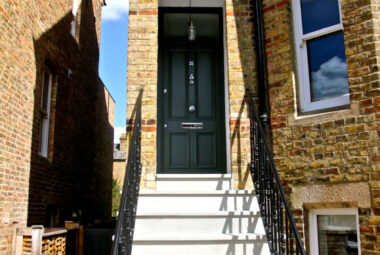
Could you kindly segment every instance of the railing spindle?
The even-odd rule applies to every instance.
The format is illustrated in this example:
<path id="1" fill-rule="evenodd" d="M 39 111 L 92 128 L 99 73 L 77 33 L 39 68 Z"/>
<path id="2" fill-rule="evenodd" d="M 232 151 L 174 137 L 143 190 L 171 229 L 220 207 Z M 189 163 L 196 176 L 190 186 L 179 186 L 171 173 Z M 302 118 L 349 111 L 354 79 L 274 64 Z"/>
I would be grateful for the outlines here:
<path id="1" fill-rule="evenodd" d="M 277 172 L 272 155 L 270 151 L 266 133 L 261 125 L 260 120 L 256 112 L 252 97 L 249 102 L 250 117 L 251 161 L 251 173 L 256 192 L 262 218 L 265 228 L 270 249 L 272 254 L 298 254 L 305 255 L 305 251 L 300 237 L 290 208 L 287 202 L 284 191 Z"/>
<path id="2" fill-rule="evenodd" d="M 141 113 L 142 95 L 143 91 L 141 89 L 134 109 L 132 115 L 135 118 L 128 124 L 134 124 L 129 149 L 128 157 L 124 182 L 120 204 L 119 211 L 112 249 L 112 255 L 130 255 L 132 251 L 133 238 L 135 223 L 140 182 L 142 165 L 141 164 Z"/>

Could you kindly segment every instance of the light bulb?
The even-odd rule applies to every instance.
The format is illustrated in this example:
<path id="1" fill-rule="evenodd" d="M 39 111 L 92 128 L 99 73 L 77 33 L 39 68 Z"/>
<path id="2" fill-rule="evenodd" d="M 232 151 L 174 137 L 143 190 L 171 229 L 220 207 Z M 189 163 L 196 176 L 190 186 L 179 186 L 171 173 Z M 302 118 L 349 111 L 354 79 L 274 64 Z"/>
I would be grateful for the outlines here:
<path id="1" fill-rule="evenodd" d="M 196 30 L 192 20 L 191 18 L 190 23 L 188 29 L 188 37 L 189 41 L 194 41 L 196 38 Z"/>

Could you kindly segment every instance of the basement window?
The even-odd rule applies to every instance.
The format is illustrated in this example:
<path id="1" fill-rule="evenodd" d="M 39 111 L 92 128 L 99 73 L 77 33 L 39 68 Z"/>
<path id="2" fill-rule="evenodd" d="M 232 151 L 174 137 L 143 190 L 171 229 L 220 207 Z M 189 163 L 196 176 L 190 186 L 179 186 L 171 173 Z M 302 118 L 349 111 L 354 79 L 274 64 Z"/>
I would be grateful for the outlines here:
<path id="1" fill-rule="evenodd" d="M 311 210 L 309 215 L 310 237 L 310 241 L 311 255 L 347 254 L 354 255 L 360 255 L 358 210 L 355 208 L 342 208 L 336 209 L 319 209 Z"/>
<path id="2" fill-rule="evenodd" d="M 47 71 L 45 71 L 43 77 L 42 91 L 41 100 L 41 106 L 40 110 L 41 114 L 40 124 L 39 145 L 39 155 L 44 157 L 47 158 L 48 154 L 49 129 L 50 115 L 51 93 L 52 85 L 52 81 L 53 77 L 51 73 Z"/>
<path id="3" fill-rule="evenodd" d="M 347 68 L 345 52 L 342 20 L 339 0 L 293 0 L 293 11 L 295 34 L 299 84 L 299 105 L 302 112 L 309 112 L 349 105 L 349 94 Z"/>

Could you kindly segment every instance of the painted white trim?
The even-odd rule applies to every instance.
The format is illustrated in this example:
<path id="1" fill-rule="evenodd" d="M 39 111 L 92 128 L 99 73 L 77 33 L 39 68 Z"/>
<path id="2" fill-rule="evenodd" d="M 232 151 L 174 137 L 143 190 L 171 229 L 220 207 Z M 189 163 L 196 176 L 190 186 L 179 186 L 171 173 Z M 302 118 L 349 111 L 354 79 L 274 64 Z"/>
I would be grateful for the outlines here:
<path id="1" fill-rule="evenodd" d="M 43 125 L 39 128 L 43 130 L 40 133 L 41 135 L 39 143 L 40 143 L 39 150 L 38 154 L 41 156 L 46 158 L 48 155 L 48 150 L 49 134 L 50 114 L 51 95 L 52 83 L 52 74 L 48 72 L 45 71 L 43 74 L 43 79 L 41 103 L 41 108 L 42 110 L 43 96 L 43 91 L 45 84 L 45 76 L 46 72 L 49 76 L 48 89 L 47 99 L 47 103 L 46 116 L 45 116 L 41 118 L 42 122 L 41 121 L 40 125 Z"/>
<path id="2" fill-rule="evenodd" d="M 200 179 L 204 180 L 209 179 L 231 179 L 231 174 L 179 174 L 181 175 L 175 174 L 156 174 L 156 180 L 161 179 Z"/>
<path id="3" fill-rule="evenodd" d="M 305 44 L 307 40 L 309 40 L 326 35 L 332 33 L 342 30 L 343 30 L 343 26 L 342 24 L 339 24 L 335 25 L 318 30 L 310 33 L 301 35 L 301 46 L 302 48 Z"/>
<path id="4" fill-rule="evenodd" d="M 78 11 L 81 0 L 73 0 L 73 5 L 72 12 L 75 17 Z"/>
<path id="5" fill-rule="evenodd" d="M 330 98 L 314 102 L 311 101 L 311 97 L 309 73 L 309 65 L 306 41 L 312 39 L 343 30 L 341 8 L 339 0 L 337 0 L 339 5 L 340 23 L 335 25 L 312 32 L 307 34 L 303 34 L 302 18 L 300 0 L 292 0 L 293 13 L 296 50 L 298 74 L 298 80 L 299 84 L 298 87 L 299 93 L 298 98 L 300 102 L 299 106 L 302 112 L 308 112 L 335 107 L 342 106 L 350 104 L 349 93 L 338 97 Z"/>
<path id="6" fill-rule="evenodd" d="M 228 65 L 227 42 L 227 37 L 226 16 L 226 12 L 225 1 L 220 1 L 223 2 L 223 9 L 222 13 L 223 19 L 223 47 L 224 53 L 223 51 L 224 57 L 224 95 L 225 105 L 224 103 L 225 109 L 225 125 L 226 145 L 226 173 L 228 174 L 232 174 L 231 150 L 230 127 L 230 123 L 229 102 L 229 92 Z"/>
<path id="7" fill-rule="evenodd" d="M 76 33 L 77 13 L 79 9 L 80 3 L 81 5 L 81 0 L 73 0 L 73 5 L 72 9 L 73 19 L 71 23 L 71 31 L 70 31 L 72 36 L 75 38 Z"/>
<path id="8" fill-rule="evenodd" d="M 227 46 L 227 39 L 226 32 L 227 34 L 226 21 L 226 9 L 224 0 L 191 0 L 191 7 L 211 7 L 218 8 L 216 7 L 222 8 L 223 36 L 223 43 L 224 65 L 224 81 L 225 119 L 225 124 L 226 146 L 226 174 L 232 174 L 231 157 L 231 152 L 230 129 L 229 122 L 230 118 L 229 111 L 229 93 L 228 86 L 229 88 L 228 77 L 228 69 Z M 189 0 L 159 0 L 159 7 L 189 7 Z"/>
<path id="9" fill-rule="evenodd" d="M 74 37 L 75 39 L 76 31 L 76 22 L 77 18 L 75 14 L 71 23 L 71 30 L 70 32 L 73 38 Z"/>
<path id="10" fill-rule="evenodd" d="M 356 208 L 328 208 L 326 209 L 316 209 L 310 210 L 309 215 L 309 229 L 310 245 L 310 249 L 311 255 L 319 255 L 319 250 L 318 229 L 317 216 L 320 215 L 354 215 L 356 218 L 356 227 L 357 233 L 358 249 L 359 255 L 361 255 L 360 242 L 360 235 L 359 220 L 358 209 Z"/>

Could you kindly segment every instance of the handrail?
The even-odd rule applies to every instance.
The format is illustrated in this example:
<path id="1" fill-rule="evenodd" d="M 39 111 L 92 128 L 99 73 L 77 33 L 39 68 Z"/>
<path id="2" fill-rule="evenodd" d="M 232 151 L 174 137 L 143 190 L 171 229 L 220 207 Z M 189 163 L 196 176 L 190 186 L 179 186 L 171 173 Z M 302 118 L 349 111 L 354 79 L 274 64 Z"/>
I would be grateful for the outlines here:
<path id="1" fill-rule="evenodd" d="M 259 204 L 260 210 L 264 224 L 270 249 L 272 254 L 280 255 L 285 254 L 299 254 L 304 255 L 306 254 L 289 205 L 274 162 L 272 154 L 269 147 L 267 136 L 262 126 L 254 105 L 252 97 L 249 97 L 250 126 L 251 168 L 251 175 L 255 188 Z"/>
<path id="2" fill-rule="evenodd" d="M 112 255 L 130 255 L 132 250 L 133 237 L 137 207 L 142 165 L 141 164 L 141 110 L 143 89 L 142 91 L 141 89 L 135 105 L 129 125 L 134 124 L 132 136 L 130 141 L 127 164 L 122 193 L 122 197 L 120 202 L 119 213 L 117 221 L 112 249 Z"/>

